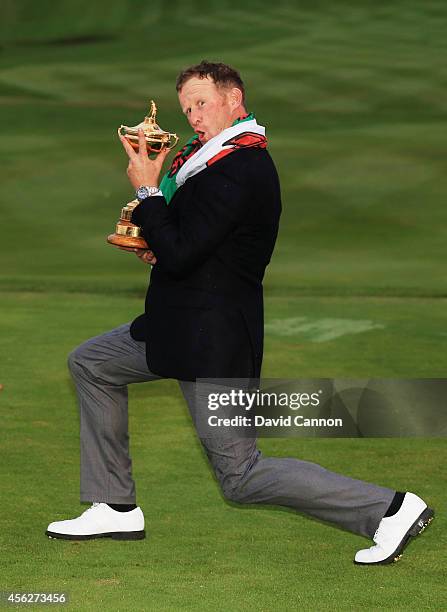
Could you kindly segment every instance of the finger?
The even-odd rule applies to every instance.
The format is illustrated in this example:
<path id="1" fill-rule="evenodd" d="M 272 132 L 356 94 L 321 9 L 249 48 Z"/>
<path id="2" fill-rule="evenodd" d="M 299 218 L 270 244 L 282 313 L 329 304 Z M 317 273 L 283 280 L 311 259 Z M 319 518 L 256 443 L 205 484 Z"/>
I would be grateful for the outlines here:
<path id="1" fill-rule="evenodd" d="M 125 137 L 120 134 L 119 137 L 124 148 L 130 159 L 134 159 L 138 156 L 137 155 L 132 147 Z"/>
<path id="2" fill-rule="evenodd" d="M 143 259 L 148 263 L 152 264 L 156 259 L 154 255 L 151 251 L 149 251 L 144 255 Z"/>
<path id="3" fill-rule="evenodd" d="M 155 159 L 151 160 L 154 165 L 155 168 L 159 173 L 161 169 L 165 159 L 169 153 L 169 149 L 163 147 L 157 155 Z"/>
<path id="4" fill-rule="evenodd" d="M 138 255 L 139 258 L 141 262 L 146 263 L 144 264 L 149 263 L 147 259 L 144 254 L 142 255 Z"/>
<path id="5" fill-rule="evenodd" d="M 145 158 L 148 155 L 146 142 L 144 134 L 144 132 L 141 128 L 138 130 L 139 144 L 139 152 L 140 156 Z"/>
<path id="6" fill-rule="evenodd" d="M 161 166 L 166 158 L 170 151 L 170 149 L 166 147 L 163 147 L 157 157 L 157 161 L 159 161 L 160 165 Z"/>

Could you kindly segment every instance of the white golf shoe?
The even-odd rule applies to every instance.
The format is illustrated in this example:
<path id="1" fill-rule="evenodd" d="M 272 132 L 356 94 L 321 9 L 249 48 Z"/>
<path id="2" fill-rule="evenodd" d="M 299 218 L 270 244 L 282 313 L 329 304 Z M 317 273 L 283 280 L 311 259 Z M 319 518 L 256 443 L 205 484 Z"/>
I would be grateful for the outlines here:
<path id="1" fill-rule="evenodd" d="M 399 560 L 405 547 L 412 536 L 414 537 L 421 533 L 433 519 L 434 511 L 428 507 L 423 500 L 413 493 L 407 492 L 404 497 L 401 507 L 394 515 L 383 518 L 380 522 L 373 539 L 376 545 L 366 549 L 360 550 L 356 553 L 354 561 L 357 564 L 388 564 Z"/>
<path id="2" fill-rule="evenodd" d="M 144 516 L 140 507 L 138 507 L 128 512 L 120 512 L 113 509 L 105 503 L 95 503 L 77 518 L 69 520 L 58 521 L 50 523 L 45 533 L 51 538 L 75 540 L 84 540 L 105 537 L 110 537 L 116 540 L 139 540 L 145 538 L 144 523 Z"/>

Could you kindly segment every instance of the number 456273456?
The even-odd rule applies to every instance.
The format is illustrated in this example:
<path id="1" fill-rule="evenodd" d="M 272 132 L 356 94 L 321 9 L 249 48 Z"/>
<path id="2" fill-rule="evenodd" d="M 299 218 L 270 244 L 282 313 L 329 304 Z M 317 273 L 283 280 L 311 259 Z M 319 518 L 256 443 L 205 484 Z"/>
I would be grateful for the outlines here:
<path id="1" fill-rule="evenodd" d="M 59 603 L 65 603 L 69 600 L 66 593 L 37 592 L 28 593 L 18 592 L 7 592 L 5 599 L 10 603 L 18 604 L 39 603 L 46 604 Z"/>

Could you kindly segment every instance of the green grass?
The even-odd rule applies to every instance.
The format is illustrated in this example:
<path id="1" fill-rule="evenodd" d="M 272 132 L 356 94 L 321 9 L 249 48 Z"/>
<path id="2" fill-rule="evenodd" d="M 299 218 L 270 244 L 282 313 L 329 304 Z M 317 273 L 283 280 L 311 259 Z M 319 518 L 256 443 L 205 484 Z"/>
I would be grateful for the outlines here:
<path id="1" fill-rule="evenodd" d="M 412 610 L 445 608 L 445 442 L 441 439 L 262 439 L 259 445 L 266 454 L 297 457 L 322 464 L 332 470 L 394 488 L 415 490 L 439 510 L 434 524 L 392 568 L 357 568 L 350 563 L 353 555 L 367 540 L 280 508 L 239 507 L 224 501 L 197 441 L 176 383 L 168 380 L 130 388 L 131 447 L 138 498 L 146 516 L 149 538 L 137 543 L 98 541 L 76 543 L 48 540 L 43 534 L 48 522 L 79 514 L 79 428 L 75 394 L 65 366 L 68 352 L 84 340 L 124 322 L 141 313 L 148 271 L 137 259 L 109 247 L 104 238 L 113 230 L 121 205 L 133 197 L 125 173 L 126 160 L 115 134 L 118 125 L 140 121 L 151 96 L 159 103 L 159 124 L 186 139 L 190 134 L 176 102 L 174 83 L 178 70 L 205 57 L 236 64 L 247 83 L 248 106 L 267 127 L 269 147 L 280 172 L 284 207 L 279 241 L 265 280 L 266 308 L 265 377 L 444 377 L 446 369 L 447 230 L 445 152 L 445 4 L 439 0 L 380 2 L 255 2 L 111 2 L 6 0 L 2 5 L 0 66 L 2 265 L 0 269 L 0 384 L 0 410 L 4 433 L 0 442 L 2 508 L 0 589 L 69 591 L 70 609 L 151 610 Z"/>
<path id="2" fill-rule="evenodd" d="M 133 386 L 130 390 L 130 421 L 131 449 L 139 503 L 145 510 L 149 538 L 137 544 L 100 541 L 78 543 L 49 540 L 42 534 L 48 522 L 73 516 L 85 508 L 79 505 L 78 443 L 79 425 L 74 391 L 65 367 L 66 354 L 83 339 L 113 327 L 140 312 L 141 299 L 124 296 L 35 292 L 4 293 L 0 313 L 5 355 L 3 366 L 2 416 L 4 435 L 0 445 L 7 469 L 2 470 L 2 492 L 8 512 L 3 529 L 4 546 L 2 587 L 23 590 L 66 590 L 70 593 L 72 609 L 108 607 L 115 610 L 192 610 L 196 609 L 239 610 L 254 606 L 264 610 L 296 609 L 299 605 L 312 610 L 331 609 L 337 601 L 340 609 L 438 609 L 443 600 L 445 532 L 443 521 L 445 441 L 436 439 L 260 440 L 260 447 L 266 454 L 297 457 L 322 464 L 332 470 L 394 488 L 416 490 L 440 511 L 440 516 L 422 538 L 413 543 L 398 565 L 386 568 L 361 568 L 351 565 L 351 557 L 367 540 L 279 508 L 238 507 L 224 501 L 200 448 L 175 381 L 164 381 Z M 435 315 L 431 329 L 418 329 L 414 322 L 426 308 L 426 300 L 402 305 L 403 300 L 322 298 L 298 298 L 290 302 L 280 298 L 268 298 L 265 376 L 306 377 L 327 374 L 329 366 L 333 375 L 404 376 L 416 371 L 420 376 L 435 374 L 436 349 L 442 358 L 442 350 L 433 334 L 438 321 Z M 345 333 L 330 341 L 320 342 L 316 331 L 295 331 L 291 336 L 268 328 L 276 320 L 286 321 L 291 312 L 321 323 L 326 315 L 372 320 L 387 327 L 358 334 Z M 405 363 L 398 363 L 402 348 L 393 338 L 406 338 L 410 346 L 420 346 L 434 361 L 421 365 L 410 350 Z M 439 317 L 446 304 L 437 304 Z M 366 340 L 369 350 L 361 352 Z"/>

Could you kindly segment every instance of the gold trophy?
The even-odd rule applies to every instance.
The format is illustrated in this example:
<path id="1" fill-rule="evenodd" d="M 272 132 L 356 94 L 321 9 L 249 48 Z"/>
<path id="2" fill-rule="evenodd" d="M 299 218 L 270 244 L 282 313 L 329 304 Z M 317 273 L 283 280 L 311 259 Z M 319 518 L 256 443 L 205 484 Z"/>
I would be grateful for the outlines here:
<path id="1" fill-rule="evenodd" d="M 139 141 L 138 130 L 142 129 L 144 133 L 148 155 L 153 154 L 158 154 L 162 148 L 172 149 L 178 142 L 178 138 L 176 134 L 167 132 L 161 129 L 158 125 L 155 120 L 157 109 L 155 102 L 151 100 L 149 115 L 145 117 L 143 122 L 133 127 L 122 125 L 118 130 L 118 134 L 125 137 L 131 146 L 138 152 L 139 148 Z M 144 238 L 140 235 L 141 229 L 130 221 L 133 211 L 140 202 L 136 199 L 128 203 L 122 208 L 120 218 L 116 226 L 115 233 L 109 235 L 107 241 L 116 246 L 132 249 L 136 248 L 145 249 L 149 248 Z"/>

